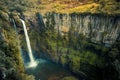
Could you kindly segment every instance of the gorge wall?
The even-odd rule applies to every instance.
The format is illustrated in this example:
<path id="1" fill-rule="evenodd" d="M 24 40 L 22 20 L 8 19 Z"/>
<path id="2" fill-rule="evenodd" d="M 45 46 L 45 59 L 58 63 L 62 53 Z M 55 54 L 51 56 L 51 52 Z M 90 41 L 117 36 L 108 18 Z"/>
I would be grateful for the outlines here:
<path id="1" fill-rule="evenodd" d="M 120 33 L 120 17 L 118 16 L 110 16 L 100 15 L 84 14 L 66 14 L 52 13 L 48 13 L 45 15 L 44 22 L 46 27 L 54 26 L 54 28 L 62 34 L 66 34 L 69 30 L 74 30 L 76 35 L 78 34 L 82 34 L 88 38 L 93 42 L 95 43 L 106 44 L 104 45 L 109 46 L 115 42 L 115 41 L 118 37 Z"/>
<path id="2" fill-rule="evenodd" d="M 44 58 L 52 60 L 54 62 L 62 64 L 63 66 L 67 65 L 72 72 L 80 76 L 82 71 L 88 77 L 92 80 L 100 79 L 103 80 L 107 79 L 111 80 L 113 79 L 117 79 L 116 75 L 119 75 L 116 73 L 120 71 L 113 67 L 113 66 L 118 65 L 120 64 L 113 63 L 115 62 L 113 61 L 117 59 L 115 57 L 111 57 L 112 59 L 114 58 L 112 62 L 110 58 L 107 58 L 112 54 L 108 52 L 111 47 L 112 49 L 112 44 L 114 44 L 120 37 L 120 18 L 119 16 L 115 16 L 96 14 L 64 14 L 56 13 L 52 12 L 54 13 L 47 13 L 43 15 L 39 13 L 29 16 L 25 15 L 25 19 L 27 24 L 28 24 L 29 28 L 28 30 L 31 41 L 32 48 L 35 52 L 35 55 L 38 56 L 43 57 L 44 55 Z M 105 73 L 108 76 L 104 76 Z M 115 54 L 117 53 L 112 53 Z M 92 70 L 92 75 L 91 73 Z M 111 74 L 114 73 L 116 74 Z"/>

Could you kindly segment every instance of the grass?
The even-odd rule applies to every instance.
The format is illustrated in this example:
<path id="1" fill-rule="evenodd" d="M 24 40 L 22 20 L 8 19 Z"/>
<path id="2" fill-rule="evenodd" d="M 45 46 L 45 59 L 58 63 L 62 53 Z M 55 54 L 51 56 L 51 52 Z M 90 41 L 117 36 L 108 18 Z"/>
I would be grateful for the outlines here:
<path id="1" fill-rule="evenodd" d="M 94 14 L 98 13 L 111 14 L 120 14 L 120 10 L 116 8 L 118 7 L 120 3 L 111 2 L 107 2 L 103 4 L 106 6 L 104 6 L 100 3 L 96 2 L 98 3 L 95 2 L 87 1 L 78 2 L 77 0 L 72 1 L 74 0 L 69 1 L 67 0 L 60 0 L 48 1 L 44 0 L 44 1 L 42 0 L 40 5 L 37 5 L 37 9 L 36 11 L 43 13 L 43 14 L 47 12 L 51 12 L 64 13 L 62 14 L 67 13 L 65 14 L 74 13 L 90 13 Z"/>
<path id="2" fill-rule="evenodd" d="M 31 0 L 27 1 L 27 0 L 20 1 L 18 0 L 13 2 L 13 1 L 2 0 L 2 2 L 0 2 L 0 4 L 3 6 L 0 6 L 0 10 L 7 11 L 14 11 L 23 12 L 27 15 L 31 15 L 30 16 L 38 12 L 42 13 L 43 14 L 47 13 L 48 12 L 66 13 L 91 13 L 95 14 L 93 13 L 97 14 L 95 13 L 110 14 L 110 15 L 113 14 L 111 15 L 118 14 L 119 16 L 120 12 L 120 6 L 119 8 L 120 2 L 118 2 L 111 0 L 103 1 L 105 0 L 94 1 L 96 0 Z M 17 6 L 14 6 L 15 5 Z"/>
<path id="3" fill-rule="evenodd" d="M 90 3 L 92 4 L 88 4 L 80 6 L 70 9 L 68 9 L 68 13 L 74 13 L 72 12 L 79 13 L 92 12 L 93 12 L 93 13 L 97 11 L 95 9 L 101 5 L 94 3 Z"/>
<path id="4" fill-rule="evenodd" d="M 88 0 L 79 1 L 79 2 L 76 0 L 48 0 L 50 1 L 46 0 L 42 0 L 38 2 L 37 0 L 33 1 L 31 0 L 31 3 L 29 0 L 27 4 L 28 4 L 31 6 L 28 6 L 26 11 L 25 12 L 26 15 L 29 15 L 30 13 L 30 17 L 33 13 L 34 14 L 37 12 L 41 12 L 39 13 L 44 14 L 48 12 L 53 12 L 66 14 L 77 13 L 83 13 L 81 14 L 85 13 L 98 14 L 102 14 L 115 15 L 117 14 L 118 15 L 120 14 L 120 10 L 119 8 L 120 2 L 116 2 L 114 1 L 112 2 L 110 1 L 102 3 L 98 2 L 93 2 L 92 0 L 88 1 Z M 32 2 L 33 4 L 34 5 L 30 5 Z"/>

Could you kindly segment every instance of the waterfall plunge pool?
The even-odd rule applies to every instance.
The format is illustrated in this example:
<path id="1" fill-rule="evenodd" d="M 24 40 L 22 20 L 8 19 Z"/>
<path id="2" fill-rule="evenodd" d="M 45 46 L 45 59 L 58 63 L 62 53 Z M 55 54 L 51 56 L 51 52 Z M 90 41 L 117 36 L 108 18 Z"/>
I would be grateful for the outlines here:
<path id="1" fill-rule="evenodd" d="M 35 61 L 38 63 L 36 67 L 29 67 L 29 63 L 26 63 L 25 66 L 27 74 L 32 75 L 36 76 L 35 77 L 35 80 L 59 80 L 64 77 L 69 76 L 73 76 L 70 71 L 67 70 L 59 65 L 43 59 L 39 59 Z"/>

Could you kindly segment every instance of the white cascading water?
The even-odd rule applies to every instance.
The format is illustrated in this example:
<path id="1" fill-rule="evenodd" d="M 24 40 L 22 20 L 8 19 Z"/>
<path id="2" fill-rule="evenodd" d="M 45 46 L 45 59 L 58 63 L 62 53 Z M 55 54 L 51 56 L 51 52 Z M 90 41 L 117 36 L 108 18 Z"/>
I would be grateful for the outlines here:
<path id="1" fill-rule="evenodd" d="M 29 67 L 33 67 L 37 66 L 37 63 L 35 61 L 33 56 L 31 47 L 29 38 L 26 27 L 24 20 L 20 19 L 23 25 L 24 32 L 26 39 L 26 41 L 28 49 L 30 59 L 30 63 Z"/>

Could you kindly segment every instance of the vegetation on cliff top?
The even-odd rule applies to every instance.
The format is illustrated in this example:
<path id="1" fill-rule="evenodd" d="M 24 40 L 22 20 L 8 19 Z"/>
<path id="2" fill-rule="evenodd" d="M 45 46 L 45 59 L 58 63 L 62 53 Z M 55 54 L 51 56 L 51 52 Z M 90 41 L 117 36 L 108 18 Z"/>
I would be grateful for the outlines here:
<path id="1" fill-rule="evenodd" d="M 29 12 L 35 13 L 38 12 L 44 13 L 49 12 L 67 13 L 88 13 L 99 14 L 103 14 L 116 15 L 120 14 L 120 1 L 118 0 L 21 0 L 23 1 L 19 0 L 9 0 L 11 1 L 5 0 L 1 0 L 0 2 L 1 6 L 0 4 L 0 10 L 8 11 L 12 12 L 10 11 L 26 12 L 26 14 L 29 14 Z"/>
<path id="2" fill-rule="evenodd" d="M 52 11 L 62 13 L 87 13 L 100 14 L 98 13 L 105 14 L 120 14 L 120 6 L 119 8 L 120 3 L 119 1 L 111 0 L 51 0 L 50 2 L 48 1 L 41 1 L 41 3 L 40 7 L 37 8 L 41 8 L 41 12 L 46 11 L 50 11 L 50 12 Z"/>

